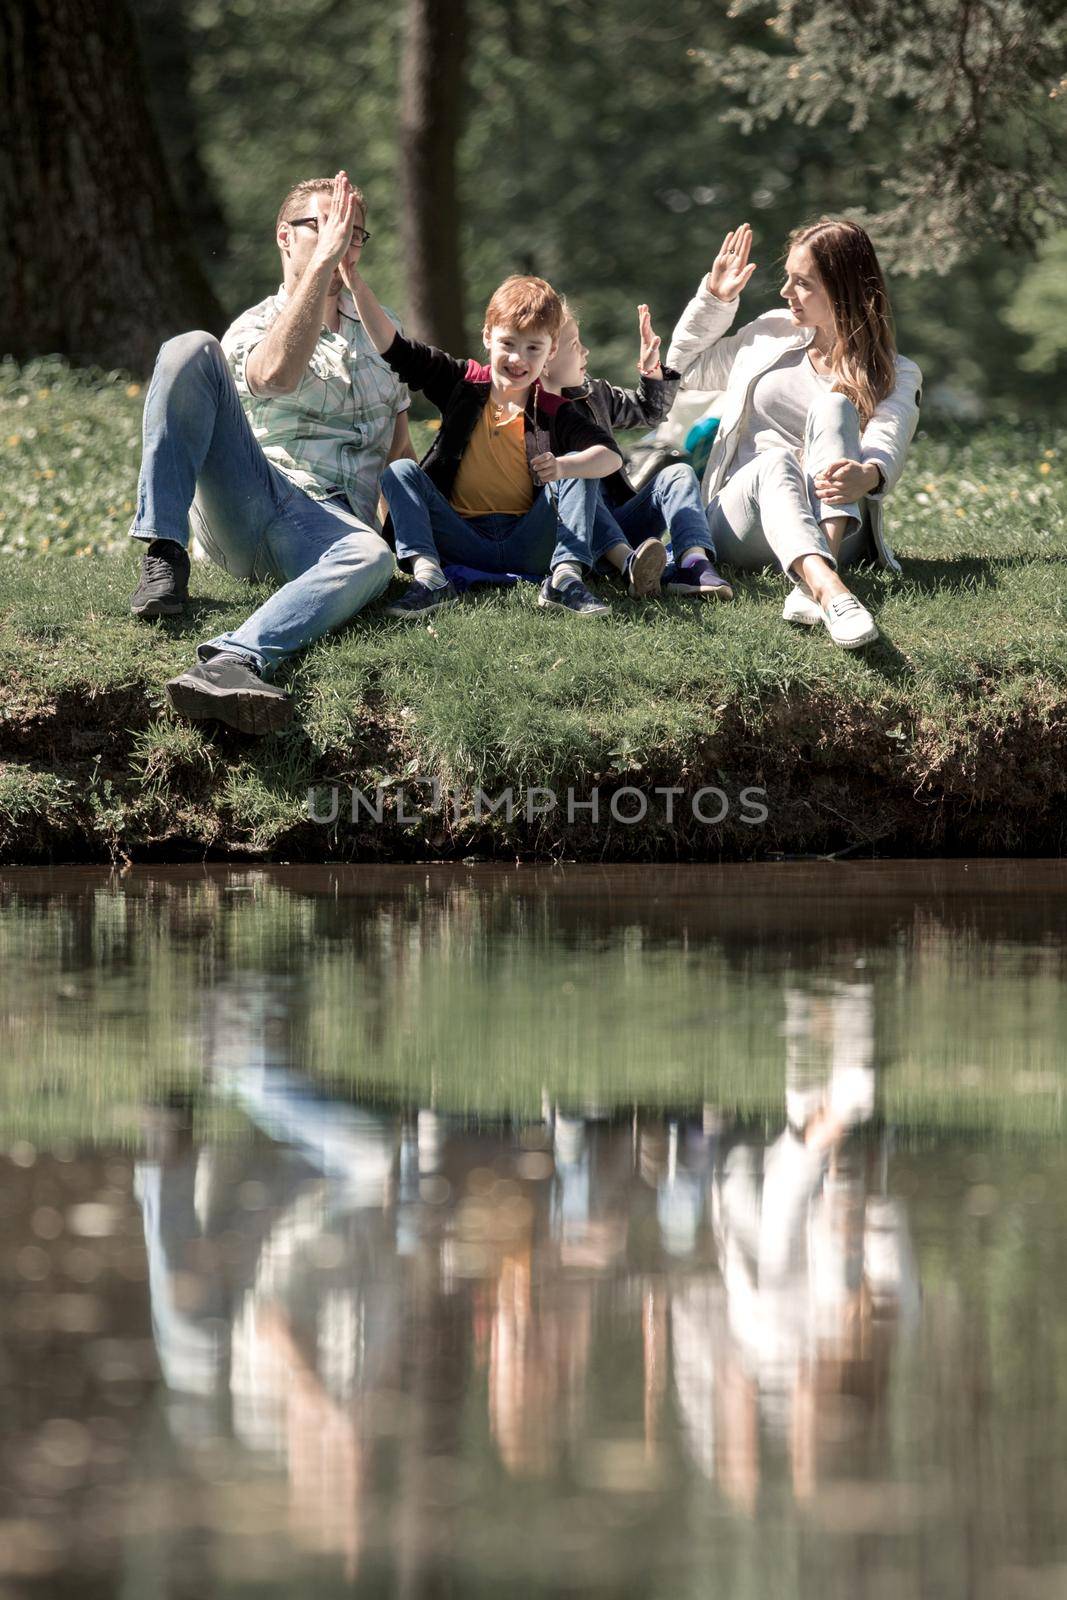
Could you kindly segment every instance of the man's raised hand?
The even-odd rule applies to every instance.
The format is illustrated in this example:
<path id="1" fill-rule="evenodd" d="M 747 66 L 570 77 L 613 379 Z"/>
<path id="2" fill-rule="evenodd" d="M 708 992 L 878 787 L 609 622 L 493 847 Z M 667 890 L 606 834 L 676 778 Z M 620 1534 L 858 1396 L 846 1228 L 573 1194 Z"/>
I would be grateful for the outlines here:
<path id="1" fill-rule="evenodd" d="M 756 269 L 756 264 L 748 261 L 752 240 L 752 228 L 746 223 L 727 234 L 706 279 L 706 285 L 709 292 L 724 301 L 731 301 L 739 295 Z"/>
<path id="2" fill-rule="evenodd" d="M 328 218 L 320 224 L 316 254 L 320 261 L 331 266 L 337 266 L 346 253 L 351 242 L 356 206 L 354 191 L 346 173 L 342 170 L 334 178 L 330 200 L 330 210 Z"/>
<path id="3" fill-rule="evenodd" d="M 653 331 L 649 308 L 645 303 L 638 307 L 640 346 L 638 369 L 640 375 L 656 379 L 663 377 L 660 357 L 661 339 Z"/>

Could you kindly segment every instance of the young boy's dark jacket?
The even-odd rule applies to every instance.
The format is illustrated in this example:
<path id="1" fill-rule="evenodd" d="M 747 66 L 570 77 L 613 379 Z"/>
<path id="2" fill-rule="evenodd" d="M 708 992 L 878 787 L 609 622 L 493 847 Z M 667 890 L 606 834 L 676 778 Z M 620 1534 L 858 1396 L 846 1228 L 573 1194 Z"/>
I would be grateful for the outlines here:
<path id="1" fill-rule="evenodd" d="M 641 375 L 638 388 L 634 390 L 614 386 L 604 379 L 586 379 L 584 387 L 564 389 L 564 394 L 588 418 L 609 434 L 616 428 L 626 429 L 655 426 L 667 416 L 673 404 L 680 381 L 680 373 L 664 366 L 662 379 L 654 379 Z M 608 505 L 620 505 L 633 497 L 635 491 L 623 468 L 602 481 L 601 486 Z M 612 439 L 613 446 L 617 451 L 620 446 Z"/>
<path id="2" fill-rule="evenodd" d="M 472 360 L 464 361 L 398 334 L 382 358 L 410 389 L 421 390 L 442 413 L 441 425 L 420 465 L 444 496 L 450 496 L 463 454 L 491 393 L 491 368 Z M 611 434 L 592 417 L 587 408 L 561 396 L 546 392 L 535 382 L 527 398 L 524 428 L 527 460 L 547 451 L 559 455 L 596 446 L 619 450 Z"/>

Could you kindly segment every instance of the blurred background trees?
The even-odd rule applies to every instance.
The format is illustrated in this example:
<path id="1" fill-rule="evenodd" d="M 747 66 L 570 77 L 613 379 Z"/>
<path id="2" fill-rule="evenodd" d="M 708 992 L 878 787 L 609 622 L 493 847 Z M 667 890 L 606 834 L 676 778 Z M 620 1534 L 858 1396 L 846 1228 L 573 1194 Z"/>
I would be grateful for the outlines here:
<path id="1" fill-rule="evenodd" d="M 1056 0 L 738 0 L 713 6 L 698 0 L 408 0 L 400 8 L 389 0 L 129 0 L 140 27 L 143 83 L 164 148 L 175 210 L 157 240 L 163 255 L 189 243 L 227 317 L 271 291 L 279 279 L 272 224 L 279 197 L 293 180 L 346 166 L 370 198 L 364 270 L 384 298 L 421 334 L 475 351 L 482 306 L 496 281 L 513 269 L 543 272 L 577 305 L 596 370 L 625 378 L 636 360 L 636 303 L 647 299 L 665 337 L 728 227 L 748 218 L 756 231 L 759 271 L 745 295 L 749 315 L 775 302 L 788 229 L 827 210 L 867 214 L 891 272 L 901 346 L 925 367 L 928 404 L 962 416 L 1041 409 L 1056 404 L 1067 372 L 1067 319 L 1062 315 L 1067 244 L 1062 167 L 1051 156 L 1066 127 L 1057 81 L 1067 32 Z M 138 365 L 116 342 L 112 364 Z"/>
<path id="2" fill-rule="evenodd" d="M 1067 15 L 1059 0 L 831 0 L 730 0 L 730 17 L 759 17 L 765 30 L 756 45 L 733 41 L 725 56 L 704 54 L 709 80 L 732 91 L 740 100 L 725 115 L 747 133 L 789 123 L 847 133 L 855 158 L 872 180 L 880 199 L 873 215 L 863 218 L 882 241 L 886 265 L 911 272 L 946 271 L 991 238 L 1010 248 L 1031 249 L 1053 224 L 1067 225 L 1067 194 L 1057 160 L 1064 127 L 1055 107 L 1067 40 Z"/>

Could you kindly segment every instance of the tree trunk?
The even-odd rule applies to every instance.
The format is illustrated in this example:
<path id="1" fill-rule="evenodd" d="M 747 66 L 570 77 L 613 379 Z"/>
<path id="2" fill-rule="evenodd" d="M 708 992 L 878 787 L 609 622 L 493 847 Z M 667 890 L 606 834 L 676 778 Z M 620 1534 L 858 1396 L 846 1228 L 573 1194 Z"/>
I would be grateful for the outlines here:
<path id="1" fill-rule="evenodd" d="M 140 373 L 149 371 L 161 340 L 188 327 L 221 331 L 224 316 L 200 269 L 176 205 L 145 97 L 142 72 L 127 0 L 0 0 L 0 54 L 4 72 L 0 110 L 0 349 L 21 359 L 48 352 Z"/>
<path id="2" fill-rule="evenodd" d="M 464 66 L 467 40 L 466 0 L 407 0 L 401 79 L 400 143 L 403 208 L 402 235 L 408 279 L 408 323 L 414 336 L 459 354 L 465 348 L 456 155 L 464 111 Z"/>

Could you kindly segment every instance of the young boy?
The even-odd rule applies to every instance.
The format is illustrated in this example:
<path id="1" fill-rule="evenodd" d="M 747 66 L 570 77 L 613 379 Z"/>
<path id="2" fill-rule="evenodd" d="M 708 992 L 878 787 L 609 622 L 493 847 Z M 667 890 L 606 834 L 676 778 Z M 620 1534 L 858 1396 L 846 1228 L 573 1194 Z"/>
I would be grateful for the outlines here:
<path id="1" fill-rule="evenodd" d="M 497 572 L 547 573 L 537 603 L 587 617 L 610 610 L 581 581 L 605 551 L 597 536 L 597 481 L 622 469 L 622 459 L 610 434 L 572 402 L 543 390 L 540 380 L 546 362 L 555 352 L 564 314 L 561 299 L 542 278 L 515 275 L 492 294 L 482 331 L 489 362 L 463 361 L 402 336 L 361 277 L 353 271 L 349 285 L 364 328 L 381 356 L 408 388 L 422 390 L 442 414 L 440 429 L 422 463 L 395 460 L 385 473 L 381 488 L 394 524 L 397 561 L 411 565 L 415 582 L 385 613 L 415 619 L 459 597 L 441 568 L 445 561 Z M 599 537 L 613 539 L 612 530 L 601 528 Z"/>
<path id="2" fill-rule="evenodd" d="M 734 592 L 714 567 L 714 548 L 696 474 L 689 465 L 680 462 L 666 467 L 636 491 L 622 469 L 599 482 L 595 542 L 607 563 L 624 574 L 631 597 L 661 592 L 731 600 Z M 640 343 L 638 390 L 617 388 L 603 379 L 590 379 L 585 375 L 589 351 L 581 342 L 579 326 L 568 310 L 559 337 L 557 353 L 547 362 L 542 379 L 544 388 L 573 400 L 579 410 L 605 430 L 654 426 L 667 415 L 676 395 L 680 375 L 660 365 L 660 338 L 654 334 L 647 305 L 638 306 Z M 669 564 L 660 534 L 667 529 L 674 559 Z"/>

